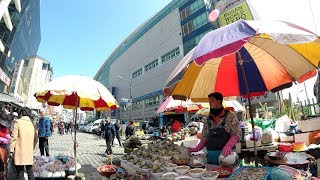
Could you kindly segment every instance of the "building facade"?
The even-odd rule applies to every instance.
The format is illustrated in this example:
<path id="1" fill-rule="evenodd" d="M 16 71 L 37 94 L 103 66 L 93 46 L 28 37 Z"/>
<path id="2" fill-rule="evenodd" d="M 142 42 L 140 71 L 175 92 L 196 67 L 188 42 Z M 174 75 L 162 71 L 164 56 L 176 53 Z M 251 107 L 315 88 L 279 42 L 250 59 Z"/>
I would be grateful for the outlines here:
<path id="1" fill-rule="evenodd" d="M 174 0 L 165 7 L 153 17 L 145 22 L 124 40 L 107 59 L 95 76 L 95 79 L 108 87 L 119 103 L 120 101 L 120 108 L 116 111 L 111 113 L 112 118 L 117 118 L 123 120 L 128 120 L 131 114 L 132 119 L 137 121 L 150 120 L 155 116 L 156 109 L 165 99 L 162 89 L 168 77 L 181 59 L 194 47 L 207 32 L 216 28 L 214 24 L 208 22 L 208 9 L 204 0 Z M 129 98 L 132 98 L 132 103 L 126 103 Z"/>
<path id="2" fill-rule="evenodd" d="M 50 64 L 50 62 L 43 58 L 39 56 L 32 56 L 25 59 L 20 60 L 17 64 L 17 68 L 15 69 L 10 89 L 13 91 L 11 91 L 17 99 L 22 99 L 26 106 L 36 110 L 43 109 L 44 105 L 41 103 L 37 102 L 36 98 L 34 98 L 34 93 L 38 91 L 48 82 L 52 80 L 53 73 L 53 69 Z"/>
<path id="3" fill-rule="evenodd" d="M 32 55 L 36 55 L 40 44 L 41 39 L 40 24 L 40 0 L 2 0 L 0 3 L 0 15 L 1 19 L 0 26 L 0 70 L 1 76 L 0 87 L 0 91 L 8 91 L 8 87 L 12 78 L 14 68 L 18 61 Z"/>

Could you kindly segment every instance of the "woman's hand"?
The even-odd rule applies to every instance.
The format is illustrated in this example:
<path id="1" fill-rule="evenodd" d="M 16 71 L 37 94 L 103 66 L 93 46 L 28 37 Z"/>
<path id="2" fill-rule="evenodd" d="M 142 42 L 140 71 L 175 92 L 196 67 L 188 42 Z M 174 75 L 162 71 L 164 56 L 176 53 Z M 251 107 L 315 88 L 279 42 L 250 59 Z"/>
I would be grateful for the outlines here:
<path id="1" fill-rule="evenodd" d="M 222 154 L 224 157 L 228 156 L 232 154 L 232 148 L 230 146 L 226 145 L 225 145 L 222 150 Z"/>

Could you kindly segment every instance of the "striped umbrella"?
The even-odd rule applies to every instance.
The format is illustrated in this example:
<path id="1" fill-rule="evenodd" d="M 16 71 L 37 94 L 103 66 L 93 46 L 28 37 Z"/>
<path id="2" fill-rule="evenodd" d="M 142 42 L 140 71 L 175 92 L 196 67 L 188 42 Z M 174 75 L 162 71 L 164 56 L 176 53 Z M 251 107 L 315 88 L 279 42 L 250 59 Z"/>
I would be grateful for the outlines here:
<path id="1" fill-rule="evenodd" d="M 95 109 L 99 111 L 103 111 L 109 109 L 115 109 L 118 107 L 118 103 L 112 95 L 105 86 L 91 78 L 75 75 L 68 75 L 56 79 L 46 84 L 40 91 L 35 93 L 34 95 L 39 102 L 46 103 L 52 106 L 57 106 L 61 105 L 65 108 L 70 109 L 75 109 L 76 113 L 75 118 L 75 126 L 76 128 L 77 112 L 78 108 L 85 111 L 91 111 Z M 74 150 L 75 168 L 77 174 L 77 158 L 76 154 L 77 150 L 76 131 L 74 133 Z"/>
<path id="2" fill-rule="evenodd" d="M 74 109 L 79 108 L 84 111 L 90 111 L 94 110 L 103 111 L 109 109 L 115 109 L 118 107 L 118 103 L 112 95 L 107 88 L 97 81 L 87 77 L 75 75 L 68 75 L 56 79 L 46 84 L 40 91 L 35 93 L 35 96 L 39 102 L 46 103 L 52 106 L 57 106 L 61 105 L 65 108 L 70 109 Z"/>
<path id="3" fill-rule="evenodd" d="M 246 83 L 247 81 L 250 96 L 258 96 L 263 94 L 267 91 L 275 92 L 291 86 L 294 81 L 301 82 L 316 75 L 316 70 L 320 60 L 320 41 L 316 35 L 298 26 L 288 23 L 276 21 L 268 22 L 240 20 L 234 23 L 208 33 L 200 42 L 197 46 L 186 55 L 178 65 L 169 77 L 165 86 L 164 90 L 167 95 L 171 95 L 176 99 L 190 99 L 194 102 L 203 102 L 208 101 L 207 95 L 215 91 L 223 93 L 224 96 L 248 96 L 247 92 Z"/>
<path id="4" fill-rule="evenodd" d="M 316 75 L 316 70 L 319 64 L 320 58 L 320 41 L 317 35 L 301 27 L 290 23 L 279 21 L 250 21 L 240 20 L 226 26 L 210 32 L 202 38 L 198 45 L 188 53 L 172 73 L 167 81 L 164 91 L 167 95 L 171 95 L 176 99 L 190 99 L 195 102 L 208 100 L 207 95 L 214 91 L 220 92 L 225 96 L 241 96 L 248 97 L 250 116 L 254 127 L 250 97 L 262 95 L 267 91 L 275 92 L 291 86 L 293 82 L 297 81 L 299 83 Z M 255 154 L 257 158 L 256 145 L 255 147 Z"/>

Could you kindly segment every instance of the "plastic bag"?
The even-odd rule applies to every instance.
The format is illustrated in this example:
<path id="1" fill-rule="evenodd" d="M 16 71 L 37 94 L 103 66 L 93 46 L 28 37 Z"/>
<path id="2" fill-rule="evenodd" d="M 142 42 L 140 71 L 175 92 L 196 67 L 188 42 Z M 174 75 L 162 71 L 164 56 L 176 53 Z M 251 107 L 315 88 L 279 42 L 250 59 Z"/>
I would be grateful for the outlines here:
<path id="1" fill-rule="evenodd" d="M 9 159 L 8 157 L 8 162 L 6 168 L 6 173 L 5 171 L 6 179 L 9 180 L 13 180 L 17 179 L 16 176 L 17 178 L 16 173 L 16 171 L 13 158 L 11 156 Z"/>

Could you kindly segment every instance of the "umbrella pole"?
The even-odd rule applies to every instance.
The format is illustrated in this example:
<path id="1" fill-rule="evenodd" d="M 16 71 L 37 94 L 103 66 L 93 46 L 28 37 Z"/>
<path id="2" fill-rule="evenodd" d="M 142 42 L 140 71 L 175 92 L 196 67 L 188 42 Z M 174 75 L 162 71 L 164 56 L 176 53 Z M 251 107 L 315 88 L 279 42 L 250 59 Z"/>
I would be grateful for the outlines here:
<path id="1" fill-rule="evenodd" d="M 248 82 L 247 79 L 245 71 L 243 65 L 243 60 L 242 60 L 240 55 L 238 51 L 237 53 L 238 57 L 239 57 L 239 61 L 242 73 L 243 78 L 245 83 L 246 91 L 248 100 L 249 108 L 249 113 L 251 121 L 252 128 L 254 144 L 254 152 L 255 162 L 255 166 L 258 167 L 258 159 L 256 143 L 255 139 L 256 139 L 255 137 L 254 124 L 252 108 L 250 95 Z"/>
<path id="2" fill-rule="evenodd" d="M 74 128 L 75 126 L 74 137 L 75 137 L 74 140 L 74 154 L 75 168 L 75 176 L 77 176 L 77 147 L 76 136 L 77 138 L 76 134 L 77 120 L 77 107 L 75 111 Z"/>

